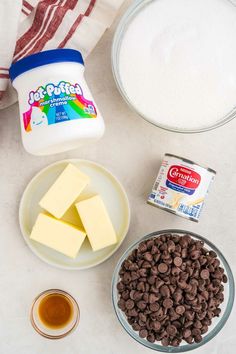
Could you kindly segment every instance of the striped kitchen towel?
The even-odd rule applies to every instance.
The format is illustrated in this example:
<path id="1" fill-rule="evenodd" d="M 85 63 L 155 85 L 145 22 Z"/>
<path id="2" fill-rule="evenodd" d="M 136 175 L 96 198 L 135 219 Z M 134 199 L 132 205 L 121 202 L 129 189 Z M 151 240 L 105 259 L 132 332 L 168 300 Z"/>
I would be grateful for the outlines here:
<path id="1" fill-rule="evenodd" d="M 19 60 L 28 55 L 45 50 L 57 48 L 72 48 L 80 50 L 84 58 L 90 53 L 104 32 L 111 24 L 119 7 L 124 0 L 26 0 L 0 0 L 0 24 L 1 28 L 0 35 L 0 108 L 4 108 L 14 103 L 17 99 L 16 94 L 10 83 L 8 70 L 12 62 Z"/>

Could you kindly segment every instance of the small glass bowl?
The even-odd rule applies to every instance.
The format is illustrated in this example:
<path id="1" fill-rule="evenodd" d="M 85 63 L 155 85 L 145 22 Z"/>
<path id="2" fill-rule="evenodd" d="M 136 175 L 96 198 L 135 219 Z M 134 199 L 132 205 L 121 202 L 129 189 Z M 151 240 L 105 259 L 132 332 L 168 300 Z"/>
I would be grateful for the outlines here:
<path id="1" fill-rule="evenodd" d="M 118 89 L 121 95 L 130 108 L 138 114 L 145 120 L 153 125 L 165 130 L 174 132 L 179 133 L 197 133 L 209 131 L 224 125 L 232 120 L 236 117 L 236 107 L 232 107 L 232 109 L 230 112 L 210 126 L 206 126 L 197 128 L 189 129 L 181 129 L 173 126 L 164 125 L 153 122 L 153 120 L 140 111 L 138 105 L 134 105 L 131 101 L 124 88 L 122 84 L 121 76 L 119 70 L 119 55 L 122 41 L 126 30 L 129 25 L 136 15 L 146 7 L 151 2 L 157 0 L 136 0 L 130 5 L 122 17 L 118 25 L 114 35 L 111 52 L 111 63 L 113 75 L 115 81 Z M 229 0 L 229 5 L 236 6 L 233 2 Z"/>
<path id="2" fill-rule="evenodd" d="M 201 236 L 192 232 L 174 229 L 169 229 L 151 233 L 138 240 L 127 249 L 120 259 L 114 271 L 112 282 L 112 300 L 114 309 L 118 319 L 122 326 L 131 337 L 144 346 L 157 351 L 169 353 L 180 353 L 189 351 L 201 347 L 215 337 L 223 327 L 227 321 L 231 312 L 233 306 L 235 290 L 233 275 L 228 263 L 223 255 L 215 245 L 208 240 Z M 134 331 L 128 321 L 123 311 L 117 305 L 119 298 L 117 287 L 117 284 L 120 279 L 119 272 L 123 262 L 130 254 L 135 249 L 136 249 L 141 242 L 167 233 L 168 234 L 188 235 L 197 240 L 204 241 L 207 249 L 215 251 L 221 263 L 221 267 L 223 267 L 228 278 L 228 282 L 224 286 L 224 301 L 221 305 L 221 312 L 220 317 L 215 317 L 213 320 L 208 332 L 203 335 L 203 340 L 199 343 L 188 344 L 184 341 L 182 341 L 179 347 L 167 346 L 169 347 L 162 346 L 159 342 L 151 343 L 146 340 L 139 337 L 138 332 Z"/>
<path id="3" fill-rule="evenodd" d="M 56 289 L 50 289 L 41 293 L 37 296 L 33 302 L 30 313 L 30 320 L 33 327 L 39 334 L 46 338 L 51 339 L 58 339 L 63 338 L 72 332 L 77 326 L 79 322 L 80 316 L 80 312 L 79 307 L 75 299 L 68 293 L 62 290 Z M 58 294 L 64 296 L 68 299 L 72 306 L 72 317 L 69 323 L 64 327 L 57 329 L 51 329 L 46 326 L 40 321 L 38 313 L 38 309 L 39 305 L 43 298 L 47 296 L 52 295 Z"/>

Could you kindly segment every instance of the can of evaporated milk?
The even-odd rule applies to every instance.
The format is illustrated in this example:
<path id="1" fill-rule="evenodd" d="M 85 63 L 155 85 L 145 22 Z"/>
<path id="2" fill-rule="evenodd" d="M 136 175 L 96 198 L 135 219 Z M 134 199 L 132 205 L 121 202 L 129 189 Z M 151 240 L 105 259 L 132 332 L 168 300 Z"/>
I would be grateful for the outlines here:
<path id="1" fill-rule="evenodd" d="M 155 206 L 180 216 L 198 222 L 209 187 L 215 176 L 216 172 L 212 169 L 201 166 L 187 159 L 170 154 L 165 154 L 165 155 L 156 180 L 151 193 L 148 198 L 148 203 Z"/>

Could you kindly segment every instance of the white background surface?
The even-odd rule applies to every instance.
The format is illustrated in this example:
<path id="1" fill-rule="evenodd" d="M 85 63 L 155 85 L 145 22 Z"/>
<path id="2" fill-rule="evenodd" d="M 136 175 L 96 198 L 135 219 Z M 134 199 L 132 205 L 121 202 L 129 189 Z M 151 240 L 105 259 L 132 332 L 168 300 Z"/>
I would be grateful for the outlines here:
<path id="1" fill-rule="evenodd" d="M 0 354 L 145 354 L 153 352 L 136 343 L 124 332 L 114 314 L 111 303 L 110 287 L 113 270 L 120 256 L 131 243 L 149 232 L 167 228 L 180 228 L 194 231 L 208 238 L 218 246 L 226 257 L 235 274 L 236 268 L 236 237 L 235 233 L 236 221 L 236 163 L 235 159 L 236 135 L 236 120 L 214 131 L 195 135 L 183 135 L 167 132 L 154 127 L 142 120 L 128 108 L 118 93 L 111 73 L 110 56 L 111 42 L 115 25 L 105 35 L 86 62 L 86 77 L 106 122 L 106 134 L 96 145 L 87 146 L 71 152 L 49 157 L 34 157 L 24 151 L 21 143 L 17 105 L 0 112 L 0 213 L 1 217 L 0 228 L 1 245 L 0 250 Z M 117 253 L 110 259 L 98 267 L 83 271 L 64 271 L 48 266 L 34 256 L 27 247 L 20 233 L 18 222 L 18 208 L 21 195 L 28 182 L 40 169 L 53 162 L 64 158 L 81 158 L 94 160 L 112 171 L 124 185 L 130 201 L 132 218 L 130 230 L 125 241 Z M 146 204 L 146 199 L 156 176 L 164 152 L 175 153 L 209 166 L 218 172 L 199 224 L 169 214 Z M 33 298 L 41 291 L 54 287 L 69 291 L 78 301 L 81 311 L 81 320 L 77 331 L 63 340 L 51 341 L 40 337 L 31 327 L 29 320 L 29 311 Z M 233 312 L 221 333 L 207 345 L 195 351 L 196 354 L 232 354 L 236 343 L 235 334 L 236 327 L 235 306 Z"/>

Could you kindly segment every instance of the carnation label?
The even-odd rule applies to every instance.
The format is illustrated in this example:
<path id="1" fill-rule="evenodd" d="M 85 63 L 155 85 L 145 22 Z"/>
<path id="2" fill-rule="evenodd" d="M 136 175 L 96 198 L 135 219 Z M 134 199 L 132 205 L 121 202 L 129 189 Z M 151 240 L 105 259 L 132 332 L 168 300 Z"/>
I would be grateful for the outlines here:
<path id="1" fill-rule="evenodd" d="M 216 172 L 209 168 L 203 167 L 187 159 L 170 154 L 165 154 L 162 164 L 152 190 L 148 198 L 148 203 L 150 204 L 191 220 L 198 222 L 209 187 L 215 176 Z"/>

